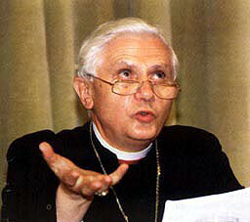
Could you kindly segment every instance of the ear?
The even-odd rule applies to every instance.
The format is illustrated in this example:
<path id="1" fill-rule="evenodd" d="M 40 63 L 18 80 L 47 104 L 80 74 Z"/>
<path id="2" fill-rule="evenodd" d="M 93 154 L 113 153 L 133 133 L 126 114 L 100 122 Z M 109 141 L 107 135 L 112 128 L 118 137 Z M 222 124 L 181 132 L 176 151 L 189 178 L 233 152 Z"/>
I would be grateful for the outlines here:
<path id="1" fill-rule="evenodd" d="M 74 88 L 80 99 L 85 108 L 88 110 L 92 109 L 94 104 L 92 96 L 92 86 L 90 81 L 86 79 L 79 77 L 75 77 L 74 80 Z"/>

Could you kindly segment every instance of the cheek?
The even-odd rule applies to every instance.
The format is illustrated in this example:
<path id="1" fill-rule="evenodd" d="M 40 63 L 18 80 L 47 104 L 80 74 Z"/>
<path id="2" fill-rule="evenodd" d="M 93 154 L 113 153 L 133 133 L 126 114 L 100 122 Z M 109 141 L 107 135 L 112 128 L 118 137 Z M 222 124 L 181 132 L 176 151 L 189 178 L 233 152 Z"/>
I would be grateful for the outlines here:
<path id="1" fill-rule="evenodd" d="M 169 101 L 167 100 L 163 102 L 161 101 L 157 104 L 159 104 L 158 107 L 158 112 L 160 113 L 157 113 L 163 117 L 161 118 L 167 118 L 169 116 L 171 109 L 172 105 L 172 101 Z"/>
<path id="2" fill-rule="evenodd" d="M 127 117 L 131 118 L 136 111 L 140 108 L 141 108 L 142 105 L 137 103 L 133 97 L 133 95 L 129 96 L 126 96 L 122 97 L 122 101 L 120 101 L 120 104 L 123 104 L 119 107 L 121 108 L 121 112 L 123 112 L 126 116 Z"/>
<path id="3" fill-rule="evenodd" d="M 165 116 L 168 117 L 171 111 L 172 105 L 172 101 L 168 101 L 165 106 L 164 108 L 165 112 Z"/>
<path id="4" fill-rule="evenodd" d="M 127 114 L 131 108 L 131 101 L 129 97 L 127 96 L 120 96 L 106 90 L 105 91 L 96 94 L 95 97 L 96 103 L 95 103 L 97 110 L 98 108 L 99 115 L 103 116 L 106 120 L 115 119 L 115 121 L 117 121 L 122 118 L 123 120 L 126 116 L 126 112 Z"/>
<path id="5" fill-rule="evenodd" d="M 124 106 L 123 106 L 125 111 L 129 111 L 131 108 L 131 96 L 126 96 L 125 98 L 124 96 L 124 101 L 123 102 Z"/>
<path id="6" fill-rule="evenodd" d="M 96 105 L 96 106 L 104 108 L 104 107 L 107 108 L 112 105 L 112 101 L 113 93 L 111 91 L 110 87 L 102 84 L 100 83 L 101 84 L 96 84 L 94 85 L 93 96 L 94 102 Z"/>

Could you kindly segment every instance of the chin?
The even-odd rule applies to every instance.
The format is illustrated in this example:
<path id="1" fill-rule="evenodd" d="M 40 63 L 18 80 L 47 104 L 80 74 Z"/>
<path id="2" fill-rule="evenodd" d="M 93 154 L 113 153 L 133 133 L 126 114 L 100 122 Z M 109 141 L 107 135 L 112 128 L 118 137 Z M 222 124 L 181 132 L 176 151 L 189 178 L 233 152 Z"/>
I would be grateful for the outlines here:
<path id="1" fill-rule="evenodd" d="M 155 130 L 150 129 L 152 130 L 146 129 L 139 129 L 135 130 L 132 134 L 131 132 L 131 138 L 132 138 L 136 140 L 148 141 L 148 140 L 152 141 L 157 135 L 157 131 L 154 129 Z"/>

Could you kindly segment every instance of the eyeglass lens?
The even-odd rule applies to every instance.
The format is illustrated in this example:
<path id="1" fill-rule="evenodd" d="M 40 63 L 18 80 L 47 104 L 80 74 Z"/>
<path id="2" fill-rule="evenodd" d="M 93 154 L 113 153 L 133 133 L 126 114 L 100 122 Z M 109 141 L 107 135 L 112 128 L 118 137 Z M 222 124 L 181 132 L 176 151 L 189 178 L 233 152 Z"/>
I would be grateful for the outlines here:
<path id="1" fill-rule="evenodd" d="M 178 89 L 176 85 L 157 84 L 151 84 L 154 94 L 160 98 L 165 99 L 172 99 L 176 98 L 178 93 Z M 141 86 L 142 83 L 136 82 L 121 82 L 117 81 L 113 86 L 113 89 L 112 89 L 114 93 L 122 95 L 130 95 L 136 93 Z"/>

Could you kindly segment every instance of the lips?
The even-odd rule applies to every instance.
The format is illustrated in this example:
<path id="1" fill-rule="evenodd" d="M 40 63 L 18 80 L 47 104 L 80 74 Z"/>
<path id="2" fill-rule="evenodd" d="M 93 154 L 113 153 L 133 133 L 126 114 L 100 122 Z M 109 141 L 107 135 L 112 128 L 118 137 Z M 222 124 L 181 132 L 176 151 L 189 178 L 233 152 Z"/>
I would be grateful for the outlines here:
<path id="1" fill-rule="evenodd" d="M 151 111 L 145 110 L 141 110 L 137 112 L 136 112 L 134 116 L 136 120 L 138 120 L 140 122 L 144 123 L 148 123 L 152 122 L 155 118 L 155 114 Z"/>

